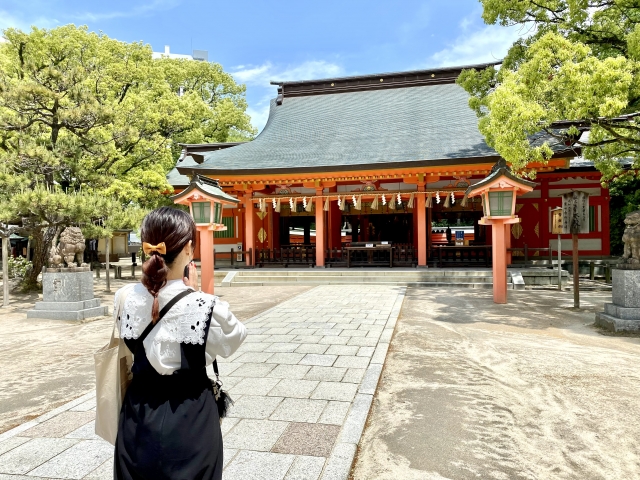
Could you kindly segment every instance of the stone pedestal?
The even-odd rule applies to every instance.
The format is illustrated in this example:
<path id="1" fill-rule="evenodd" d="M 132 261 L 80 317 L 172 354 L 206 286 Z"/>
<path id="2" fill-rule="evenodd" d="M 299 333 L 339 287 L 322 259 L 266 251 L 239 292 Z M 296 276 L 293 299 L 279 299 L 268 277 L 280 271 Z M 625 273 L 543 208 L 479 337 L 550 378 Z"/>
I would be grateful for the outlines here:
<path id="1" fill-rule="evenodd" d="M 596 313 L 596 325 L 611 331 L 640 331 L 640 265 L 628 265 L 613 270 L 613 303 L 609 303 L 605 304 L 605 311 Z"/>
<path id="2" fill-rule="evenodd" d="M 99 316 L 108 315 L 108 306 L 100 306 L 100 300 L 94 297 L 92 272 L 87 269 L 86 271 L 71 271 L 43 272 L 43 301 L 36 302 L 34 309 L 27 312 L 27 318 L 41 318 L 61 320 L 79 320 Z"/>

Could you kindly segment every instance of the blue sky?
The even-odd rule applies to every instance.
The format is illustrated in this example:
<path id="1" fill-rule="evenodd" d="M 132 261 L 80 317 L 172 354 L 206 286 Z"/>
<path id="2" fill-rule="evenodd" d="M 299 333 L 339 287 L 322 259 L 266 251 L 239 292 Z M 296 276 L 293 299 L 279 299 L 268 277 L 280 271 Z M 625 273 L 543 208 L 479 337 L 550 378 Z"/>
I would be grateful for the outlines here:
<path id="1" fill-rule="evenodd" d="M 169 44 L 172 53 L 191 53 L 192 49 L 209 50 L 209 60 L 218 62 L 240 82 L 247 84 L 247 100 L 254 125 L 261 129 L 267 119 L 269 99 L 275 96 L 275 87 L 269 85 L 269 80 L 295 80 L 408 70 L 441 66 L 472 64 L 501 58 L 515 39 L 523 33 L 518 29 L 484 25 L 481 16 L 481 4 L 476 0 L 397 0 L 393 1 L 361 0 L 326 0 L 322 2 L 242 0 L 230 2 L 190 0 L 112 0 L 108 2 L 69 0 L 3 0 L 0 4 L 0 29 L 11 27 L 27 29 L 32 25 L 49 28 L 68 23 L 85 24 L 91 29 L 124 41 L 142 41 L 151 45 L 154 51 L 161 51 Z"/>

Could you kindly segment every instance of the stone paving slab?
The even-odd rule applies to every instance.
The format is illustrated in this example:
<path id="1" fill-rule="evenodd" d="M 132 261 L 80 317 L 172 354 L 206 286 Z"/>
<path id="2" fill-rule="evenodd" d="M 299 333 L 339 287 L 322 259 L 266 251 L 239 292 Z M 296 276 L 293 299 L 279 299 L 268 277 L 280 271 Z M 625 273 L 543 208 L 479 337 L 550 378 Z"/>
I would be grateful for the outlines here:
<path id="1" fill-rule="evenodd" d="M 401 287 L 370 285 L 334 286 L 328 285 L 315 288 L 288 300 L 246 321 L 249 335 L 238 351 L 228 359 L 219 359 L 222 381 L 236 403 L 222 425 L 224 444 L 224 480 L 268 479 L 273 480 L 347 480 L 380 376 L 395 324 L 403 302 L 405 289 Z M 95 393 L 89 393 L 33 420 L 0 435 L 0 480 L 76 479 L 105 480 L 113 478 L 113 447 L 94 435 Z"/>

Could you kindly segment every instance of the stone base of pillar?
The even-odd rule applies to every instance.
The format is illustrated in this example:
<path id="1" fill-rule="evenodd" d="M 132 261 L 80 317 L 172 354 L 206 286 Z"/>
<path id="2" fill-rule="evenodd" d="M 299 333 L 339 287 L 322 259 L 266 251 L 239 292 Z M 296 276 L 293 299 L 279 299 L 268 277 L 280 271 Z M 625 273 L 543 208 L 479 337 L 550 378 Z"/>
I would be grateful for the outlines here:
<path id="1" fill-rule="evenodd" d="M 74 320 L 79 321 L 94 317 L 108 315 L 108 306 L 100 306 L 100 299 L 94 297 L 92 272 L 87 269 L 86 271 L 66 272 L 43 272 L 43 301 L 36 302 L 34 309 L 27 311 L 27 318 L 38 318 L 58 320 Z"/>
<path id="2" fill-rule="evenodd" d="M 622 268 L 617 268 L 613 270 L 613 277 L 612 281 L 613 287 L 613 303 L 609 303 L 605 304 L 605 311 L 596 313 L 595 325 L 607 330 L 616 332 L 623 331 L 640 331 L 640 265 L 629 265 Z"/>

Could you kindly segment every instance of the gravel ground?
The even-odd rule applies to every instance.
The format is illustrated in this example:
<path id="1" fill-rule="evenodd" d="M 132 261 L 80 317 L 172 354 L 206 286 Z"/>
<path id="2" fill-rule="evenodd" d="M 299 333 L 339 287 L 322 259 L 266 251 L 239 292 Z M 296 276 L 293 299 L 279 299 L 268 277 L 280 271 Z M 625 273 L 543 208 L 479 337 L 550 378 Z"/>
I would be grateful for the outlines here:
<path id="1" fill-rule="evenodd" d="M 640 478 L 640 338 L 603 336 L 593 327 L 594 315 L 611 296 L 609 292 L 590 292 L 581 294 L 581 311 L 572 309 L 572 292 L 519 291 L 509 293 L 509 305 L 502 306 L 491 303 L 491 291 L 445 290 L 410 288 L 407 293 L 352 474 L 352 479 L 625 479 Z"/>
<path id="2" fill-rule="evenodd" d="M 93 353 L 108 341 L 112 325 L 111 317 L 100 317 L 84 323 L 26 318 L 26 313 L 38 299 L 38 294 L 24 295 L 10 295 L 10 305 L 6 308 L 0 307 L 0 433 L 25 422 L 74 399 L 94 388 L 95 384 Z M 216 287 L 216 294 L 230 303 L 232 310 L 240 320 L 245 320 L 281 302 L 310 288 L 302 286 L 280 287 Z M 104 293 L 104 284 L 95 285 L 95 293 L 112 311 L 113 293 Z M 112 292 L 123 285 L 126 281 L 112 280 Z"/>

